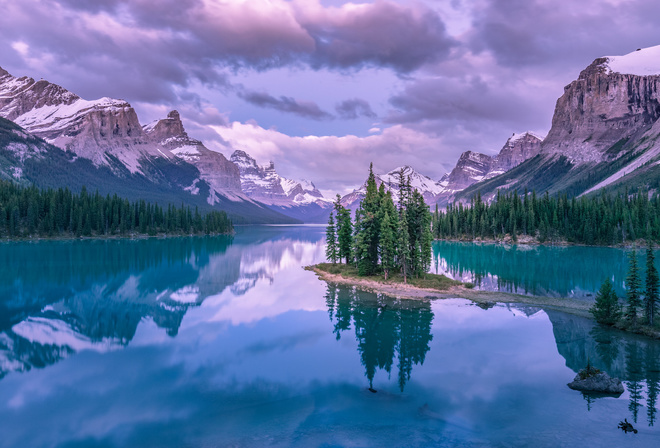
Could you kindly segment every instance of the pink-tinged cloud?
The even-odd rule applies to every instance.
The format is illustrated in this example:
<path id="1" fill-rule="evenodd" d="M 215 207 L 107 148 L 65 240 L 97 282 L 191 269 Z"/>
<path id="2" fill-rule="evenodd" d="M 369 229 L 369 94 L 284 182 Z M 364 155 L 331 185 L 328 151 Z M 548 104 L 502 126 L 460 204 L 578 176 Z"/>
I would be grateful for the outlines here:
<path id="1" fill-rule="evenodd" d="M 217 145 L 211 147 L 229 156 L 228 152 L 234 150 L 242 150 L 256 158 L 261 165 L 271 160 L 277 161 L 276 167 L 279 173 L 290 178 L 305 178 L 312 179 L 320 190 L 345 191 L 357 187 L 366 179 L 369 163 L 373 162 L 376 172 L 385 172 L 405 164 L 417 167 L 422 173 L 438 180 L 450 167 L 444 160 L 454 160 L 459 155 L 446 137 L 431 136 L 425 133 L 398 125 L 390 127 L 377 134 L 364 137 L 351 135 L 341 136 L 316 136 L 294 137 L 282 133 L 274 129 L 266 129 L 253 122 L 249 123 L 232 122 L 228 127 L 214 126 L 214 130 L 230 148 Z"/>

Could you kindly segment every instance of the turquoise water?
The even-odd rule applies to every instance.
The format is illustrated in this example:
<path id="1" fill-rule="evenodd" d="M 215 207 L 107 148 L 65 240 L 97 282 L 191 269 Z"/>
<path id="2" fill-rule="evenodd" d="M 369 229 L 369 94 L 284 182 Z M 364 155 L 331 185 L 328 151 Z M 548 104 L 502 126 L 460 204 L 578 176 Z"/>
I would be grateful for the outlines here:
<path id="1" fill-rule="evenodd" d="M 605 247 L 571 246 L 527 246 L 463 243 L 457 242 L 435 241 L 433 248 L 433 259 L 432 272 L 442 273 L 459 280 L 473 282 L 478 289 L 491 290 L 546 296 L 582 298 L 593 298 L 606 277 L 612 279 L 620 296 L 625 296 L 624 286 L 627 274 L 630 250 Z M 645 247 L 637 250 L 637 258 L 643 274 L 645 263 Z M 655 251 L 656 263 L 660 270 L 660 253 Z"/>
<path id="2" fill-rule="evenodd" d="M 323 227 L 242 227 L 234 237 L 125 241 L 85 241 L 0 244 L 0 264 L 0 447 L 241 446 L 476 446 L 658 446 L 657 397 L 660 386 L 660 343 L 599 328 L 587 319 L 525 306 L 496 306 L 484 309 L 465 300 L 419 301 L 400 300 L 325 283 L 301 267 L 324 259 Z M 626 392 L 619 397 L 586 397 L 565 387 L 587 360 L 625 380 Z M 624 418 L 634 422 L 640 433 L 625 435 L 615 427 Z M 500 265 L 512 262 L 503 253 L 487 271 L 505 277 Z"/>

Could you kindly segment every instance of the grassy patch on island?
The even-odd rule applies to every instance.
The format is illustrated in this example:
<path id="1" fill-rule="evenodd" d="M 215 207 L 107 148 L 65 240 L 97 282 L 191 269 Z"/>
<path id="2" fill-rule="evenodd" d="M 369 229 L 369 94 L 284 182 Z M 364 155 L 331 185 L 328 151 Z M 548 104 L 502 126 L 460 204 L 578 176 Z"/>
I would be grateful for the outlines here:
<path id="1" fill-rule="evenodd" d="M 364 280 L 368 280 L 391 285 L 404 283 L 403 276 L 399 273 L 391 275 L 386 281 L 383 274 L 368 276 L 358 276 L 358 270 L 353 265 L 325 263 L 320 263 L 312 267 L 329 274 L 338 275 L 347 279 Z M 419 288 L 432 289 L 441 291 L 445 291 L 454 286 L 463 285 L 460 281 L 453 280 L 443 275 L 426 273 L 418 278 L 412 277 L 408 277 L 408 285 Z"/>

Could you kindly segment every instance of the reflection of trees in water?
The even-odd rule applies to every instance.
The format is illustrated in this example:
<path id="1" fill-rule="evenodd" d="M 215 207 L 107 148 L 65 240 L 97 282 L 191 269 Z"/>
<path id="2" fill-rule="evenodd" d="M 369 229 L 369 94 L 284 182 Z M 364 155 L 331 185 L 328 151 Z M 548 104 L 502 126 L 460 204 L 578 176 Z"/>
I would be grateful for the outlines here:
<path id="1" fill-rule="evenodd" d="M 454 277 L 470 281 L 483 288 L 512 292 L 539 295 L 576 296 L 590 294 L 597 290 L 604 279 L 613 275 L 618 294 L 623 295 L 623 283 L 627 270 L 626 252 L 618 249 L 598 247 L 581 247 L 513 246 L 448 242 L 436 242 L 433 247 L 434 251 L 434 264 L 439 272 L 443 268 Z"/>
<path id="2" fill-rule="evenodd" d="M 362 292 L 355 289 L 329 284 L 326 299 L 330 319 L 334 324 L 334 332 L 338 341 L 342 333 L 350 329 L 352 322 L 355 327 L 355 334 L 362 363 L 365 368 L 365 373 L 371 388 L 376 371 L 380 369 L 390 374 L 395 361 L 397 361 L 398 379 L 399 388 L 402 392 L 410 379 L 413 366 L 424 362 L 432 338 L 431 327 L 433 315 L 429 301 L 399 300 L 380 294 Z"/>
<path id="3" fill-rule="evenodd" d="M 588 361 L 597 368 L 605 371 L 613 377 L 617 377 L 623 381 L 629 394 L 628 408 L 633 421 L 637 422 L 640 417 L 640 411 L 646 404 L 646 414 L 648 426 L 653 426 L 656 420 L 658 395 L 660 390 L 660 341 L 626 333 L 595 324 L 592 320 L 550 311 L 546 311 L 553 325 L 553 330 L 559 353 L 566 359 L 566 365 L 576 372 L 585 366 Z M 594 396 L 585 397 L 589 410 L 595 401 Z"/>

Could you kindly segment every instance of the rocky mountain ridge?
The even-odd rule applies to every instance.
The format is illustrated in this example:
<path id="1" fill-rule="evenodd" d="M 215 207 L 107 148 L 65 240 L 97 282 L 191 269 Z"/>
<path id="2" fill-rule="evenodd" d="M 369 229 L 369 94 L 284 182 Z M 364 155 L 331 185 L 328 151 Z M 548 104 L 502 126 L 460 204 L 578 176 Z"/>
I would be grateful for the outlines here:
<path id="1" fill-rule="evenodd" d="M 259 166 L 254 158 L 242 150 L 235 150 L 229 160 L 236 166 L 240 173 L 241 188 L 247 196 L 285 214 L 302 220 L 306 222 L 324 221 L 326 217 L 326 212 L 332 205 L 332 200 L 325 198 L 312 182 L 304 180 L 298 181 L 282 177 L 278 174 L 272 161 L 268 165 Z"/>
<path id="2" fill-rule="evenodd" d="M 496 177 L 514 168 L 525 161 L 537 155 L 540 151 L 543 138 L 529 131 L 521 134 L 513 134 L 507 141 L 497 155 L 491 156 L 471 151 L 464 152 L 459 158 L 455 167 L 446 177 L 444 188 L 435 201 L 441 206 L 453 201 L 456 194 L 481 181 Z"/>

